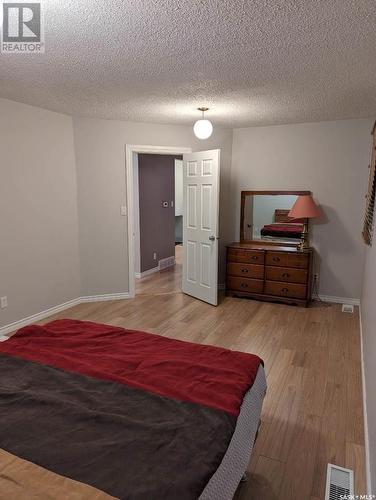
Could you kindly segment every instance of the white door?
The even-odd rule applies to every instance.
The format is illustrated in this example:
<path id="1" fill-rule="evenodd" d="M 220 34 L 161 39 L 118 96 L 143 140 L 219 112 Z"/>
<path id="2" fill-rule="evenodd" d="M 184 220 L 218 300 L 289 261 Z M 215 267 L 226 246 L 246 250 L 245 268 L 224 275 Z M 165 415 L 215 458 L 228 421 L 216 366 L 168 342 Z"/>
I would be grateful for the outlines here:
<path id="1" fill-rule="evenodd" d="M 184 253 L 183 264 L 183 275 L 182 288 L 183 292 L 216 306 L 218 302 L 218 238 L 220 154 L 220 150 L 210 150 L 188 154 L 184 154 L 183 159 L 183 249 Z"/>

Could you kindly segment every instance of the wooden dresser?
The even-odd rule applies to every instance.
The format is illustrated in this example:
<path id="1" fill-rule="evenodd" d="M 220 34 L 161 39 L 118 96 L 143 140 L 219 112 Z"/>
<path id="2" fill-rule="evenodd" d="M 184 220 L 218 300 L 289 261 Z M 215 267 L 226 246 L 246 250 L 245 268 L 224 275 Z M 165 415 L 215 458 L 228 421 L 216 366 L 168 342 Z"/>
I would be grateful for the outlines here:
<path id="1" fill-rule="evenodd" d="M 233 296 L 246 297 L 269 301 L 276 301 L 291 304 L 295 304 L 307 307 L 311 297 L 312 248 L 305 252 L 301 252 L 292 247 L 268 245 L 253 243 L 233 243 L 227 247 L 227 262 L 226 285 L 227 294 Z"/>

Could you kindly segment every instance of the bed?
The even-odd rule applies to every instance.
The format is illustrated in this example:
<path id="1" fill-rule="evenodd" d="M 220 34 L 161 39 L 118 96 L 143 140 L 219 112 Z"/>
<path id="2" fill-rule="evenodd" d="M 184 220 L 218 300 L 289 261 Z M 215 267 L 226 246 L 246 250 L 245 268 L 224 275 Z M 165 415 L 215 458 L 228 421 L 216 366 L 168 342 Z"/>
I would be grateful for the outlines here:
<path id="1" fill-rule="evenodd" d="M 162 336 L 101 324 L 72 320 L 57 320 L 42 326 L 26 326 L 0 345 L 0 498 L 38 498 L 103 500 L 117 498 L 130 500 L 171 499 L 230 500 L 247 468 L 258 427 L 266 385 L 262 360 L 258 356 L 215 347 L 174 340 Z"/>
<path id="2" fill-rule="evenodd" d="M 292 219 L 288 217 L 289 210 L 281 209 L 276 209 L 274 214 L 274 218 L 275 222 L 271 224 L 264 225 L 260 231 L 263 238 L 283 238 L 300 239 L 303 227 L 304 219 Z"/>

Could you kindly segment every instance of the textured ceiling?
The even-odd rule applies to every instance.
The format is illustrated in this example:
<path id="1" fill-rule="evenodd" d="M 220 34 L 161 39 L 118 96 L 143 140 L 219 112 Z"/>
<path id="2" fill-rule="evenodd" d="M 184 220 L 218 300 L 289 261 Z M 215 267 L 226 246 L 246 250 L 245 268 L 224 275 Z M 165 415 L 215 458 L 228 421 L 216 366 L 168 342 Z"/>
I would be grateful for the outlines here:
<path id="1" fill-rule="evenodd" d="M 375 0 L 231 0 L 44 0 L 46 33 L 46 53 L 38 55 L 0 55 L 0 96 L 65 113 L 94 117 L 166 123 L 190 123 L 200 114 L 195 110 L 200 104 L 211 107 L 208 116 L 216 125 L 241 126 L 351 118 L 376 115 L 376 15 Z"/>

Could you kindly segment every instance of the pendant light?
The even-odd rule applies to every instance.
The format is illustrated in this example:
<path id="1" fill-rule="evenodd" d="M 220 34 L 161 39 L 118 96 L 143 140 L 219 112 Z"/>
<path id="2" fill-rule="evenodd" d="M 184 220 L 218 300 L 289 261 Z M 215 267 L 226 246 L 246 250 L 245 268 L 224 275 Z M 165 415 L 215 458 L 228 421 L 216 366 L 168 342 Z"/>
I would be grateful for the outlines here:
<path id="1" fill-rule="evenodd" d="M 212 123 L 208 120 L 204 118 L 204 113 L 210 108 L 205 107 L 201 107 L 197 109 L 202 112 L 202 119 L 197 120 L 194 125 L 193 129 L 194 133 L 197 138 L 202 140 L 207 139 L 212 135 L 213 129 Z"/>

